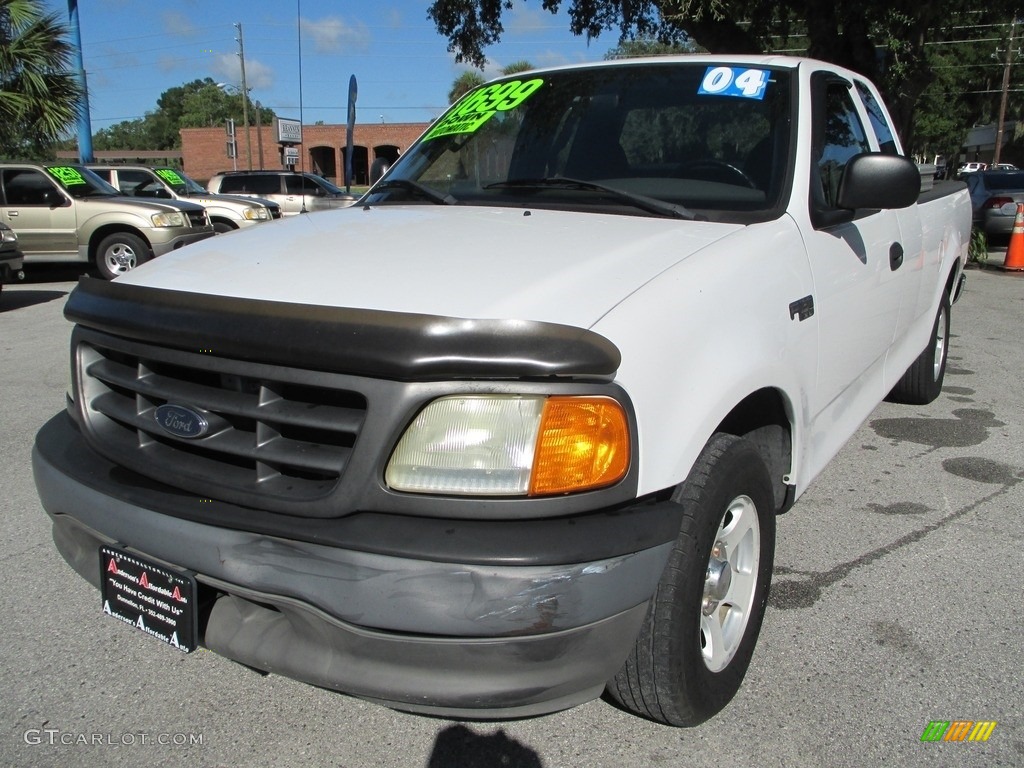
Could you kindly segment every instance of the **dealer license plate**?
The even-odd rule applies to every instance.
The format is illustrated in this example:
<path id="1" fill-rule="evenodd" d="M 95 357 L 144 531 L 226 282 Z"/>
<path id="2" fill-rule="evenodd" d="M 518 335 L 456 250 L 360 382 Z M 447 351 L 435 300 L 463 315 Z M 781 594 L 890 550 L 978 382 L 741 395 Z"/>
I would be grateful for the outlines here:
<path id="1" fill-rule="evenodd" d="M 102 611 L 188 654 L 198 646 L 197 634 L 196 581 L 191 575 L 169 569 L 132 553 L 111 546 L 100 546 Z"/>

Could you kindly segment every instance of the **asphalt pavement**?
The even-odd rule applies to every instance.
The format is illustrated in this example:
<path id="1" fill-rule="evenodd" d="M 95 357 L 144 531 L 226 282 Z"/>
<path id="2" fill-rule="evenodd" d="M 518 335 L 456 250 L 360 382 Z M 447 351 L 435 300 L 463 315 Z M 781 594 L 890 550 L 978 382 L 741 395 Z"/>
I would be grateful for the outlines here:
<path id="1" fill-rule="evenodd" d="M 64 405 L 70 327 L 61 314 L 75 274 L 32 271 L 32 283 L 6 287 L 0 297 L 0 450 L 0 764 L 7 766 L 344 766 L 348 768 L 627 768 L 727 766 L 1024 766 L 1024 621 L 1024 590 L 1024 276 L 973 268 L 964 298 L 953 308 L 951 349 L 944 393 L 925 408 L 882 404 L 779 524 L 775 579 L 769 609 L 750 670 L 738 696 L 724 712 L 698 728 L 678 730 L 634 718 L 602 700 L 546 717 L 497 723 L 457 722 L 402 713 L 275 676 L 264 676 L 203 650 L 186 656 L 101 614 L 98 594 L 66 565 L 56 551 L 31 478 L 30 453 L 36 430 Z M 995 722 L 987 741 L 921 741 L 932 721 Z"/>

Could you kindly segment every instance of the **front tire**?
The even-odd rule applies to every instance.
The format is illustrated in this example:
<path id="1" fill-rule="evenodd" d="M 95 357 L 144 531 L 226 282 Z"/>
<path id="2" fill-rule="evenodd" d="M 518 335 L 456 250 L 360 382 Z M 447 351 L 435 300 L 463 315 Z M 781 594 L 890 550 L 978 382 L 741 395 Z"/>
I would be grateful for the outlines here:
<path id="1" fill-rule="evenodd" d="M 951 310 L 949 294 L 943 291 L 929 343 L 921 354 L 908 369 L 886 398 L 889 402 L 917 405 L 924 405 L 933 402 L 941 393 L 947 362 L 950 327 L 950 314 Z"/>
<path id="2" fill-rule="evenodd" d="M 118 232 L 108 236 L 101 241 L 97 250 L 95 258 L 97 271 L 104 279 L 111 280 L 145 262 L 151 258 L 152 254 L 146 242 L 139 236 L 126 232 Z"/>
<path id="3" fill-rule="evenodd" d="M 622 707 L 640 716 L 674 726 L 695 726 L 719 712 L 736 694 L 752 658 L 768 598 L 775 544 L 775 514 L 771 479 L 763 460 L 750 442 L 731 435 L 717 434 L 708 442 L 686 481 L 676 491 L 672 498 L 685 507 L 681 529 L 632 652 L 608 687 L 608 692 Z"/>

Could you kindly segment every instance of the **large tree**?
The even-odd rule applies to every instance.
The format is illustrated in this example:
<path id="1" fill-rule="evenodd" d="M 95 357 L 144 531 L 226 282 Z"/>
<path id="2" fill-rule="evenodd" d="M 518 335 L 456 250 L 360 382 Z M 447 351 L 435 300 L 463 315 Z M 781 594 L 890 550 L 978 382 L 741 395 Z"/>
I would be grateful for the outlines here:
<path id="1" fill-rule="evenodd" d="M 72 47 L 66 39 L 66 30 L 55 14 L 44 14 L 39 0 L 0 0 L 0 158 L 45 157 L 73 125 L 78 115 L 81 87 L 71 68 Z"/>
<path id="2" fill-rule="evenodd" d="M 567 5 L 571 32 L 593 38 L 609 31 L 618 31 L 621 40 L 652 37 L 666 44 L 689 40 L 713 53 L 758 53 L 783 50 L 799 52 L 853 69 L 880 84 L 904 141 L 909 141 L 913 133 L 915 105 L 934 77 L 926 45 L 961 34 L 960 24 L 975 25 L 1010 21 L 1017 9 L 1017 0 L 990 0 L 983 5 L 969 0 L 838 0 L 822 3 L 817 0 L 777 0 L 771 3 L 750 0 L 539 0 L 542 8 L 553 13 Z M 502 13 L 512 8 L 512 0 L 434 0 L 427 12 L 459 60 L 482 66 L 485 48 L 501 39 L 503 32 Z"/>
<path id="3" fill-rule="evenodd" d="M 243 110 L 239 89 L 218 84 L 208 76 L 165 90 L 157 100 L 157 109 L 147 113 L 143 118 L 122 122 L 97 132 L 93 145 L 99 150 L 168 150 L 180 147 L 180 129 L 186 127 L 200 127 L 223 126 L 228 118 L 234 119 L 239 130 L 243 124 Z M 263 107 L 258 111 L 262 125 L 268 125 L 275 115 L 273 110 Z M 248 113 L 253 126 L 257 111 L 251 99 L 248 104 Z"/>

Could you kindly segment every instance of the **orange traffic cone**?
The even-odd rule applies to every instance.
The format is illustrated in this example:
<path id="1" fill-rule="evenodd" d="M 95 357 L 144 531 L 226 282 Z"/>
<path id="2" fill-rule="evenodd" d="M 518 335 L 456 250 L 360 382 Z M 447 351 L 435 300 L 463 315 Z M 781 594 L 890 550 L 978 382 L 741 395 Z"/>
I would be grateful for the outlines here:
<path id="1" fill-rule="evenodd" d="M 1018 203 L 1015 219 L 1003 268 L 1004 270 L 1020 271 L 1024 270 L 1024 203 Z"/>

